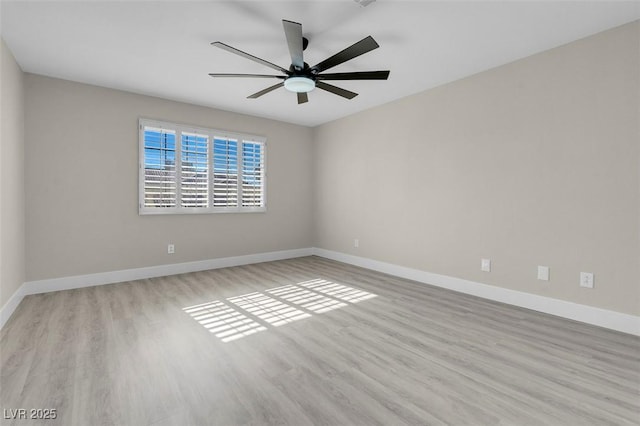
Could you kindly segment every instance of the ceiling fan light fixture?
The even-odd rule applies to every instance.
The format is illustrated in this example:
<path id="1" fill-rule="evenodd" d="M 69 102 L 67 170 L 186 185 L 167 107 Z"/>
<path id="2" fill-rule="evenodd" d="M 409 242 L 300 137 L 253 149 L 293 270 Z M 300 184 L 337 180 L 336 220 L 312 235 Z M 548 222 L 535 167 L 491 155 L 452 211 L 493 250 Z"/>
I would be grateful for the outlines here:
<path id="1" fill-rule="evenodd" d="M 293 76 L 285 79 L 284 84 L 285 89 L 297 93 L 306 93 L 312 91 L 315 87 L 315 81 L 310 78 L 298 76 Z"/>

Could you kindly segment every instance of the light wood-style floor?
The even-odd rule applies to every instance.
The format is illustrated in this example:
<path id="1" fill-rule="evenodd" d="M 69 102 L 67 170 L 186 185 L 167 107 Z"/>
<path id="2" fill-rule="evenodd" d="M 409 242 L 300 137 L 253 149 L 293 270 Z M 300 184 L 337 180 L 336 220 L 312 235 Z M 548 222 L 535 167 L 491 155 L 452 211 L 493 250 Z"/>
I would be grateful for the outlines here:
<path id="1" fill-rule="evenodd" d="M 56 408 L 58 419 L 49 421 L 3 420 L 3 424 L 76 425 L 403 425 L 619 425 L 640 423 L 640 338 L 468 296 L 315 257 L 274 262 L 37 295 L 26 297 L 0 334 L 0 409 Z"/>

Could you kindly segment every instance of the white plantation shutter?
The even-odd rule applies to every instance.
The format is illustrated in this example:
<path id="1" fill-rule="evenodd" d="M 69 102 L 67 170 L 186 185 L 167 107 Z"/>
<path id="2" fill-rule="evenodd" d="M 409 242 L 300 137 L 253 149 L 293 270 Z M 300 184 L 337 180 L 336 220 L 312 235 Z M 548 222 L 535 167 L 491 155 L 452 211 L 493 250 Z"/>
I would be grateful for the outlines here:
<path id="1" fill-rule="evenodd" d="M 238 204 L 238 141 L 219 136 L 214 137 L 213 152 L 213 169 L 214 173 L 213 182 L 213 207 L 236 207 Z"/>
<path id="2" fill-rule="evenodd" d="M 264 203 L 264 144 L 260 142 L 247 141 L 243 141 L 242 148 L 242 206 L 247 207 L 262 207 Z"/>
<path id="3" fill-rule="evenodd" d="M 266 178 L 265 167 L 266 145 L 264 138 L 208 129 L 197 128 L 159 121 L 140 119 L 140 197 L 139 214 L 239 212 L 265 211 L 265 190 Z"/>
<path id="4" fill-rule="evenodd" d="M 160 128 L 144 127 L 144 206 L 158 208 L 171 208 L 176 206 L 176 191 L 177 187 L 176 176 L 176 135 L 175 131 Z"/>
<path id="5" fill-rule="evenodd" d="M 181 204 L 183 207 L 204 208 L 208 207 L 209 203 L 208 190 L 209 183 L 208 176 L 208 171 L 209 167 L 208 162 L 208 136 L 202 134 L 182 132 L 181 137 Z"/>

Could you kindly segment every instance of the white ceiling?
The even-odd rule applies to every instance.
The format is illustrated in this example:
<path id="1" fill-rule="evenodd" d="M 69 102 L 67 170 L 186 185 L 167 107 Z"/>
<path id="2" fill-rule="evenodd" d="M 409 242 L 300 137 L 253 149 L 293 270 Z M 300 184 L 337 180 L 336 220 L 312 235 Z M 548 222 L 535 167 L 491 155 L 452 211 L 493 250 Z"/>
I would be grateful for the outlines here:
<path id="1" fill-rule="evenodd" d="M 379 0 L 364 8 L 352 0 L 300 1 L 101 1 L 2 1 L 0 12 L 2 36 L 24 71 L 311 126 L 323 123 L 504 64 L 640 18 L 640 1 L 591 1 L 405 1 Z M 208 72 L 253 73 L 273 74 L 273 70 L 211 46 L 211 41 L 221 41 L 288 69 L 290 61 L 281 22 L 282 18 L 299 22 L 310 41 L 304 60 L 313 65 L 370 34 L 382 47 L 330 70 L 336 72 L 390 69 L 389 81 L 352 81 L 331 83 L 360 94 L 351 101 L 317 89 L 309 94 L 310 103 L 298 105 L 294 94 L 282 88 L 254 100 L 245 97 L 278 82 L 264 79 L 212 79 Z"/>

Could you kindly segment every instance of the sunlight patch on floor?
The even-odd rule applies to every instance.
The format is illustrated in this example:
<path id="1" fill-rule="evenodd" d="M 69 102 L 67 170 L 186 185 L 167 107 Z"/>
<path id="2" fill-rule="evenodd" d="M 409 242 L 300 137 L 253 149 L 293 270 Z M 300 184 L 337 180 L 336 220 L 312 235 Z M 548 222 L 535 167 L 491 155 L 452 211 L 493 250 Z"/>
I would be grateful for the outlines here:
<path id="1" fill-rule="evenodd" d="M 224 342 L 226 342 L 261 331 L 266 330 L 266 327 L 246 316 L 220 301 L 211 302 L 182 309 L 186 312 L 207 329 L 218 337 Z"/>
<path id="2" fill-rule="evenodd" d="M 284 324 L 312 316 L 312 315 L 299 310 L 292 306 L 272 298 L 262 293 L 253 293 L 227 299 L 229 301 L 244 310 L 263 320 L 269 324 L 277 327 Z"/>
<path id="3" fill-rule="evenodd" d="M 295 285 L 288 285 L 269 290 L 267 292 L 277 296 L 291 303 L 298 305 L 315 313 L 321 313 L 346 306 L 348 305 L 345 303 L 302 288 Z"/>
<path id="4" fill-rule="evenodd" d="M 377 296 L 371 293 L 321 279 L 317 279 L 299 283 L 302 287 L 308 288 L 344 301 L 355 303 L 375 297 Z"/>
<path id="5" fill-rule="evenodd" d="M 259 332 L 267 330 L 269 326 L 277 327 L 295 321 L 311 317 L 312 313 L 319 314 L 348 306 L 377 296 L 375 294 L 322 279 L 315 279 L 294 284 L 227 298 L 224 302 L 218 300 L 183 308 L 183 311 L 225 343 Z"/>

